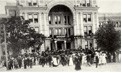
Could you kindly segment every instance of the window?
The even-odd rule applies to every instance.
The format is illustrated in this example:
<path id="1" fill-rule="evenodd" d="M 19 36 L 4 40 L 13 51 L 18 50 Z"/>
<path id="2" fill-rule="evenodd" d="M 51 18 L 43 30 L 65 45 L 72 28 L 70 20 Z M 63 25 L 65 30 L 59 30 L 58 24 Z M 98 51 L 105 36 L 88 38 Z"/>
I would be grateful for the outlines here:
<path id="1" fill-rule="evenodd" d="M 64 33 L 66 36 L 67 32 L 67 29 L 65 28 Z"/>
<path id="2" fill-rule="evenodd" d="M 33 0 L 33 6 L 37 6 L 37 0 Z"/>
<path id="3" fill-rule="evenodd" d="M 53 32 L 53 31 L 52 27 L 51 29 L 49 29 L 50 36 L 52 36 Z"/>
<path id="4" fill-rule="evenodd" d="M 70 36 L 71 35 L 70 30 L 70 28 L 68 28 L 68 36 Z"/>
<path id="5" fill-rule="evenodd" d="M 70 26 L 70 16 L 68 16 L 68 23 Z"/>
<path id="6" fill-rule="evenodd" d="M 57 24 L 57 16 L 55 16 L 54 19 L 55 20 L 55 24 Z"/>
<path id="7" fill-rule="evenodd" d="M 28 0 L 28 6 L 37 6 L 37 0 Z"/>
<path id="8" fill-rule="evenodd" d="M 33 18 L 32 14 L 28 14 L 28 18 L 30 22 L 33 22 Z"/>
<path id="9" fill-rule="evenodd" d="M 90 0 L 86 0 L 87 5 L 89 8 L 90 4 Z"/>
<path id="10" fill-rule="evenodd" d="M 58 35 L 61 35 L 61 31 L 62 32 L 60 27 L 58 30 Z"/>
<path id="11" fill-rule="evenodd" d="M 83 17 L 83 21 L 86 22 L 91 22 L 91 14 L 84 14 Z"/>
<path id="12" fill-rule="evenodd" d="M 9 10 L 9 15 L 11 16 L 15 16 L 16 14 L 16 10 Z"/>
<path id="13" fill-rule="evenodd" d="M 88 20 L 90 23 L 91 19 L 91 14 L 88 14 Z"/>
<path id="14" fill-rule="evenodd" d="M 49 16 L 49 24 L 51 24 L 51 16 Z"/>
<path id="15" fill-rule="evenodd" d="M 34 23 L 38 23 L 38 14 L 34 14 Z"/>
<path id="16" fill-rule="evenodd" d="M 87 26 L 85 26 L 84 29 L 84 34 L 87 35 Z"/>
<path id="17" fill-rule="evenodd" d="M 83 0 L 82 4 L 83 2 L 83 6 L 86 6 L 86 0 Z"/>
<path id="18" fill-rule="evenodd" d="M 85 44 L 85 49 L 88 48 L 88 41 L 86 39 Z"/>
<path id="19" fill-rule="evenodd" d="M 88 29 L 89 35 L 93 34 L 92 33 L 92 26 L 89 26 Z"/>
<path id="20" fill-rule="evenodd" d="M 66 26 L 66 16 L 64 16 L 64 23 Z"/>
<path id="21" fill-rule="evenodd" d="M 58 30 L 56 28 L 55 30 L 55 35 L 59 34 L 58 33 Z"/>
<path id="22" fill-rule="evenodd" d="M 87 15 L 85 13 L 83 16 L 83 21 L 86 22 L 87 22 Z"/>
<path id="23" fill-rule="evenodd" d="M 28 0 L 28 6 L 32 6 L 32 1 L 30 0 Z"/>
<path id="24" fill-rule="evenodd" d="M 57 16 L 58 20 L 58 23 L 61 24 L 61 17 L 59 16 Z"/>

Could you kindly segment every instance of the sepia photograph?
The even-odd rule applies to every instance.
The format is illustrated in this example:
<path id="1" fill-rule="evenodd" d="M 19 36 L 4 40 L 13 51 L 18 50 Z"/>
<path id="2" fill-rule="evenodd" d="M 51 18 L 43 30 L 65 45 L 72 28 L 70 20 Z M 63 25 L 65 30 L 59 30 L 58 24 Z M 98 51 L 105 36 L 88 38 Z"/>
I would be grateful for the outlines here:
<path id="1" fill-rule="evenodd" d="M 0 0 L 0 72 L 121 72 L 121 0 Z"/>

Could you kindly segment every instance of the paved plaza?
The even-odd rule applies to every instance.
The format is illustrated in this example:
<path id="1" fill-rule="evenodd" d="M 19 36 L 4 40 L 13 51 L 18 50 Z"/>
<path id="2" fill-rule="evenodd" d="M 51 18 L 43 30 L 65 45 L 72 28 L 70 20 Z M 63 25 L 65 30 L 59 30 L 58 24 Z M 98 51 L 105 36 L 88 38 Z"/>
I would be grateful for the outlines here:
<path id="1" fill-rule="evenodd" d="M 11 72 L 17 72 L 15 71 L 19 72 L 17 71 L 22 72 L 28 72 L 26 71 L 33 72 L 75 72 L 76 70 L 75 71 L 74 66 L 64 66 L 64 67 L 61 65 L 57 67 L 50 67 L 47 65 L 44 66 L 46 67 L 39 66 L 41 65 L 35 65 L 37 66 L 33 66 L 33 68 L 22 69 L 24 68 L 20 69 L 7 70 L 4 68 L 0 68 L 0 71 Z M 79 73 L 79 71 L 84 72 L 121 72 L 121 63 L 108 63 L 108 64 L 100 66 L 97 68 L 95 68 L 95 65 L 90 66 L 84 65 L 82 65 L 82 69 L 78 71 Z"/>

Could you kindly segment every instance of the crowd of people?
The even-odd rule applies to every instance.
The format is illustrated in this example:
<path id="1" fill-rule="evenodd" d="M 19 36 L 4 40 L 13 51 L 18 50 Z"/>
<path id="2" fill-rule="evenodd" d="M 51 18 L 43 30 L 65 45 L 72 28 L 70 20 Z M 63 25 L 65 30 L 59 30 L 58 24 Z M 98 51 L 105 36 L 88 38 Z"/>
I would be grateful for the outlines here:
<path id="1" fill-rule="evenodd" d="M 65 66 L 70 66 L 74 65 L 75 66 L 75 70 L 81 70 L 81 66 L 83 65 L 92 66 L 90 65 L 95 64 L 96 66 L 96 68 L 101 65 L 106 65 L 104 64 L 108 63 L 109 58 L 109 54 L 106 54 L 108 53 L 101 51 L 97 51 L 96 49 L 96 51 L 89 49 L 85 50 L 84 49 L 80 50 L 74 50 L 76 51 L 70 50 L 59 50 L 51 51 L 47 50 L 43 52 L 39 53 L 40 52 L 27 53 L 27 52 L 23 54 L 16 56 L 18 57 L 9 56 L 8 60 L 7 64 L 8 62 L 8 70 L 14 69 L 18 69 L 23 67 L 24 69 L 31 68 L 35 65 L 41 65 L 43 68 L 46 64 L 47 65 L 50 67 L 56 67 L 60 65 Z M 3 66 L 7 67 L 6 66 L 6 62 L 4 59 L 2 62 Z"/>

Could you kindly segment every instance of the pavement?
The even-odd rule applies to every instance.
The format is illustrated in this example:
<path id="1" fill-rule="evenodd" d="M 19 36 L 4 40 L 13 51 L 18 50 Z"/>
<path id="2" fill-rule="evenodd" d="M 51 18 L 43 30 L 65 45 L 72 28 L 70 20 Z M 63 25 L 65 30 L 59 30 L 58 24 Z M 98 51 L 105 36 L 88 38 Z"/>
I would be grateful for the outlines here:
<path id="1" fill-rule="evenodd" d="M 43 67 L 39 65 L 35 65 L 37 66 L 33 66 L 33 68 L 22 69 L 24 68 L 18 69 L 6 70 L 6 68 L 5 67 L 1 68 L 0 67 L 0 72 L 76 72 L 75 67 L 76 66 L 64 66 L 60 65 L 57 67 L 50 67 L 47 65 Z M 80 72 L 121 72 L 121 63 L 109 63 L 105 65 L 98 66 L 98 68 L 95 68 L 95 64 L 91 65 L 92 66 L 83 65 L 81 66 L 81 70 L 77 71 Z"/>

